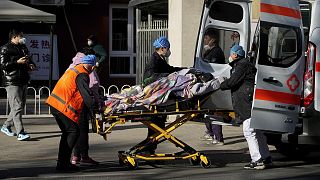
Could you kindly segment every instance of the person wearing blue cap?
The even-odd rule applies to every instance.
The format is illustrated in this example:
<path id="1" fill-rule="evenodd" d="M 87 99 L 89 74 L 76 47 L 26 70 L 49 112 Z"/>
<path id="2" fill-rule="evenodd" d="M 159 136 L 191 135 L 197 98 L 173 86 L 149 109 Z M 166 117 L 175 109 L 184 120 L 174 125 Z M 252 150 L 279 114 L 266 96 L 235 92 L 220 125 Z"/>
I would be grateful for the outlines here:
<path id="1" fill-rule="evenodd" d="M 93 117 L 92 109 L 94 102 L 91 96 L 91 91 L 89 87 L 89 75 L 93 70 L 96 60 L 95 55 L 90 54 L 85 56 L 84 56 L 79 64 L 72 68 L 68 69 L 58 81 L 49 97 L 46 102 L 51 108 L 51 113 L 55 118 L 58 125 L 62 133 L 59 148 L 58 159 L 56 169 L 58 171 L 63 171 L 65 172 L 76 171 L 80 169 L 75 165 L 70 162 L 72 151 L 77 142 L 80 134 L 80 129 L 79 127 L 80 121 L 87 120 L 87 119 L 79 117 L 84 108 L 88 108 L 88 113 Z"/>
<path id="2" fill-rule="evenodd" d="M 166 37 L 160 37 L 154 41 L 153 45 L 155 49 L 150 59 L 147 63 L 144 70 L 143 82 L 143 86 L 145 86 L 163 77 L 167 76 L 171 73 L 184 69 L 180 67 L 174 67 L 169 65 L 166 60 L 170 55 L 171 54 L 170 47 L 170 43 Z M 157 125 L 161 128 L 165 128 L 165 122 L 167 118 L 167 116 L 159 116 L 159 117 L 152 119 L 152 122 Z M 149 151 L 150 154 L 154 154 L 157 147 L 155 144 L 154 146 L 150 146 L 146 151 Z M 146 141 L 150 138 L 148 137 L 152 135 L 155 133 L 152 129 L 148 128 L 148 135 L 146 139 Z"/>
<path id="3" fill-rule="evenodd" d="M 178 67 L 174 67 L 169 65 L 166 60 L 171 54 L 170 47 L 170 43 L 166 37 L 160 37 L 154 41 L 153 45 L 155 49 L 155 50 L 150 59 L 145 66 L 144 73 L 143 81 L 143 85 L 145 86 L 161 78 L 161 77 L 165 77 L 169 75 L 169 74 L 182 69 L 183 68 Z"/>
<path id="4" fill-rule="evenodd" d="M 77 165 L 75 164 L 97 165 L 99 164 L 99 162 L 92 159 L 89 155 L 89 121 L 91 118 L 88 113 L 88 112 L 87 108 L 84 108 L 81 113 L 79 123 L 80 135 L 76 144 L 74 148 L 71 163 Z M 94 68 L 94 70 L 89 74 L 89 87 L 91 91 L 95 101 L 96 106 L 100 108 L 100 104 L 102 104 L 102 101 L 99 94 L 99 87 L 100 83 L 99 78 L 97 73 Z M 95 51 L 88 47 L 86 47 L 76 54 L 76 55 L 72 60 L 72 62 L 69 67 L 70 68 L 68 69 L 73 68 L 79 64 L 84 63 L 82 62 L 90 61 L 90 57 L 92 57 L 95 55 Z"/>
<path id="5" fill-rule="evenodd" d="M 264 135 L 261 131 L 250 128 L 251 115 L 251 111 L 253 98 L 254 87 L 256 70 L 255 66 L 250 62 L 248 58 L 245 58 L 245 52 L 242 47 L 238 45 L 235 45 L 230 49 L 229 64 L 232 68 L 230 78 L 221 83 L 220 90 L 231 90 L 233 107 L 235 112 L 236 118 L 236 124 L 243 124 L 243 132 L 248 144 L 251 160 L 249 164 L 244 166 L 245 169 L 264 169 L 267 167 L 272 165 L 272 161 L 266 139 Z"/>

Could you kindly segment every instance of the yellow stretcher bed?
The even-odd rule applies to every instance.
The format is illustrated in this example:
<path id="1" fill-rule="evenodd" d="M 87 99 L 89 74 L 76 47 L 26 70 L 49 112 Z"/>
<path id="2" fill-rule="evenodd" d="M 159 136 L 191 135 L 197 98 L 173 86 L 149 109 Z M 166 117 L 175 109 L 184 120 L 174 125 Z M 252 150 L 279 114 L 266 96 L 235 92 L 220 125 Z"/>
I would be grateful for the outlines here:
<path id="1" fill-rule="evenodd" d="M 140 122 L 156 132 L 147 140 L 141 142 L 126 151 L 119 151 L 119 163 L 123 166 L 127 166 L 132 169 L 138 169 L 138 160 L 141 159 L 147 161 L 186 159 L 189 159 L 192 165 L 197 165 L 201 164 L 202 167 L 207 168 L 211 166 L 211 162 L 204 154 L 200 153 L 184 142 L 171 134 L 171 132 L 178 128 L 187 122 L 201 117 L 205 114 L 217 112 L 224 113 L 228 113 L 228 110 L 216 110 L 202 109 L 201 106 L 208 98 L 212 93 L 199 97 L 195 97 L 191 99 L 180 101 L 176 99 L 174 104 L 168 105 L 168 104 L 159 106 L 151 105 L 150 109 L 130 110 L 119 113 L 108 115 L 103 115 L 101 120 L 96 119 L 93 129 L 95 131 L 106 139 L 107 134 L 111 133 L 113 127 L 119 124 L 123 124 L 129 121 L 134 122 Z M 167 140 L 183 150 L 182 151 L 170 154 L 149 154 L 143 153 L 145 148 L 147 148 L 155 144 L 159 144 Z M 165 128 L 161 128 L 152 122 L 151 119 L 157 116 L 170 115 L 179 115 L 177 114 L 183 115 L 169 124 Z M 104 127 L 103 124 L 111 124 L 108 127 Z"/>

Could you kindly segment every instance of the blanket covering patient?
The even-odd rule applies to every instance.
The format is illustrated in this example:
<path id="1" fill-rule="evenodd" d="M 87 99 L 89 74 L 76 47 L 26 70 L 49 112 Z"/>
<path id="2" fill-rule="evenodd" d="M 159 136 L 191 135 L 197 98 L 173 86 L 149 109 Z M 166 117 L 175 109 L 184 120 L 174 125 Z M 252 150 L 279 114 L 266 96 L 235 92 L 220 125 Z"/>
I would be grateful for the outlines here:
<path id="1" fill-rule="evenodd" d="M 168 101 L 169 94 L 172 94 L 177 97 L 186 98 L 191 98 L 194 96 L 199 96 L 218 89 L 220 88 L 220 84 L 224 81 L 223 77 L 214 78 L 210 73 L 203 73 L 198 71 L 194 69 L 184 69 L 170 74 L 166 77 L 161 78 L 158 80 L 144 87 L 141 85 L 136 85 L 129 88 L 123 90 L 119 93 L 116 93 L 106 96 L 104 101 L 106 108 L 103 113 L 106 115 L 118 112 L 124 111 L 131 107 L 144 106 L 148 109 L 152 105 L 162 104 Z"/>

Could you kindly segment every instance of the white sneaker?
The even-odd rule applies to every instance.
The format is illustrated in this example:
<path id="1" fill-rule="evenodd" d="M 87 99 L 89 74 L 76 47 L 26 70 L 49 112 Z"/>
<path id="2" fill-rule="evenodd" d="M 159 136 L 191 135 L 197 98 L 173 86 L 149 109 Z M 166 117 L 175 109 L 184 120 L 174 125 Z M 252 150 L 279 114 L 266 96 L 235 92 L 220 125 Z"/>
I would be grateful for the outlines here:
<path id="1" fill-rule="evenodd" d="M 205 136 L 200 137 L 201 140 L 206 141 L 211 141 L 214 139 L 208 134 L 203 135 Z"/>
<path id="2" fill-rule="evenodd" d="M 17 140 L 22 141 L 26 140 L 30 138 L 30 136 L 24 132 L 21 132 L 19 135 L 18 133 Z"/>
<path id="3" fill-rule="evenodd" d="M 10 137 L 17 135 L 13 132 L 12 131 L 10 127 L 8 127 L 2 126 L 1 131 L 2 132 L 8 136 L 12 136 Z"/>
<path id="4" fill-rule="evenodd" d="M 224 145 L 224 142 L 217 141 L 215 138 L 212 142 L 212 144 L 217 145 Z"/>

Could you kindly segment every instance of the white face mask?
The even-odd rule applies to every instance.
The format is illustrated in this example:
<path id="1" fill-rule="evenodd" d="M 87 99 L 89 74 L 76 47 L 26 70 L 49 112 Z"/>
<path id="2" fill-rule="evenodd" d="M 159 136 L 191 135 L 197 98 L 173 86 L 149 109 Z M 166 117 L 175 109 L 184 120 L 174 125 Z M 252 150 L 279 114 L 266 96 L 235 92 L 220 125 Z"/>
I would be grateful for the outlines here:
<path id="1" fill-rule="evenodd" d="M 19 40 L 19 44 L 26 44 L 26 38 L 22 37 L 24 38 L 20 38 Z"/>
<path id="2" fill-rule="evenodd" d="M 171 55 L 171 51 L 169 50 L 168 49 L 164 56 L 165 57 L 169 57 Z"/>
<path id="3" fill-rule="evenodd" d="M 204 45 L 203 50 L 205 51 L 207 51 L 212 48 L 208 45 Z"/>
<path id="4" fill-rule="evenodd" d="M 90 46 L 93 45 L 93 42 L 90 40 L 89 39 L 87 43 L 89 47 Z"/>
<path id="5" fill-rule="evenodd" d="M 233 60 L 231 56 L 230 55 L 228 59 L 228 60 L 230 64 Z"/>

